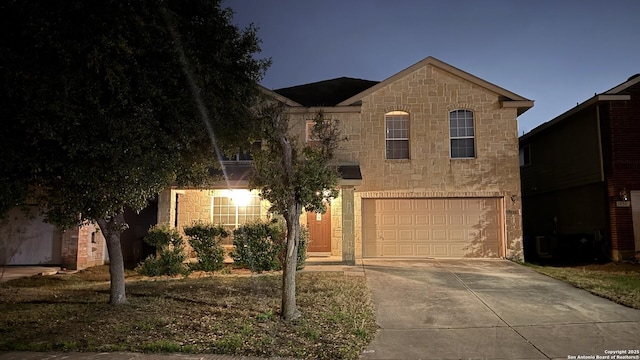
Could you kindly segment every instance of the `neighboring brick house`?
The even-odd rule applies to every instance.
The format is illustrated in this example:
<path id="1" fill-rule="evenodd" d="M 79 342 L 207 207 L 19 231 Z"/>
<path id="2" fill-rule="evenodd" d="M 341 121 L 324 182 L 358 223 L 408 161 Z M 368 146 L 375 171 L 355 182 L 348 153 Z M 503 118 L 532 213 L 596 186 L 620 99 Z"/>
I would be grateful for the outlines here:
<path id="1" fill-rule="evenodd" d="M 107 263 L 109 258 L 104 238 L 98 226 L 88 223 L 82 226 L 69 228 L 65 230 L 45 222 L 43 215 L 37 215 L 37 207 L 33 206 L 30 214 L 25 214 L 21 209 L 15 208 L 9 211 L 6 219 L 0 221 L 0 266 L 9 265 L 47 265 L 58 266 L 68 269 L 81 269 Z M 125 219 L 130 227 L 121 234 L 122 249 L 125 265 L 129 268 L 133 268 L 149 254 L 156 250 L 146 245 L 141 241 L 152 225 L 156 223 L 157 207 L 153 200 L 148 207 L 139 212 L 134 212 L 129 209 L 125 209 Z"/>
<path id="2" fill-rule="evenodd" d="M 311 231 L 310 253 L 339 255 L 347 263 L 363 257 L 481 257 L 522 259 L 520 176 L 518 164 L 517 116 L 533 106 L 534 102 L 429 56 L 381 82 L 341 78 L 266 92 L 287 105 L 294 129 L 301 140 L 309 141 L 308 126 L 318 111 L 339 122 L 343 134 L 348 138 L 337 155 L 341 171 L 340 196 L 333 200 L 327 214 L 303 214 L 302 219 Z M 234 161 L 225 163 L 228 178 L 217 187 L 205 190 L 170 188 L 159 195 L 157 221 L 181 227 L 196 221 L 210 221 L 232 227 L 266 215 L 266 207 L 256 193 L 247 191 L 246 175 L 250 165 L 241 154 Z"/>
<path id="3" fill-rule="evenodd" d="M 16 208 L 9 211 L 5 220 L 0 223 L 0 266 L 9 265 L 55 265 L 70 269 L 82 269 L 92 266 L 104 264 L 108 258 L 104 238 L 97 227 L 90 224 L 63 230 L 43 221 L 43 216 L 35 216 L 38 210 L 34 206 L 31 214 L 26 214 L 21 210 Z"/>
<path id="4" fill-rule="evenodd" d="M 615 260 L 630 258 L 640 251 L 640 76 L 635 75 L 614 88 L 593 97 L 520 137 L 520 143 L 524 233 L 532 247 L 527 252 L 527 256 L 555 257 L 567 260 L 593 260 L 599 257 L 609 257 Z"/>

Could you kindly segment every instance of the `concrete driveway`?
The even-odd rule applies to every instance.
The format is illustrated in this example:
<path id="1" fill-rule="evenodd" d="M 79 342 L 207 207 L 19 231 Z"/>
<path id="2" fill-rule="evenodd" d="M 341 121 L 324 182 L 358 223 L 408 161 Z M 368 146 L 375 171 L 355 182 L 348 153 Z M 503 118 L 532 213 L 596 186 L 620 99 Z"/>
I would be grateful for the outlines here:
<path id="1" fill-rule="evenodd" d="M 615 350 L 631 356 L 627 359 L 640 359 L 640 310 L 630 309 L 535 272 L 527 268 L 505 260 L 363 260 L 368 285 L 372 292 L 379 330 L 371 344 L 364 351 L 360 359 L 568 359 L 572 356 L 595 359 L 596 355 L 616 357 Z"/>

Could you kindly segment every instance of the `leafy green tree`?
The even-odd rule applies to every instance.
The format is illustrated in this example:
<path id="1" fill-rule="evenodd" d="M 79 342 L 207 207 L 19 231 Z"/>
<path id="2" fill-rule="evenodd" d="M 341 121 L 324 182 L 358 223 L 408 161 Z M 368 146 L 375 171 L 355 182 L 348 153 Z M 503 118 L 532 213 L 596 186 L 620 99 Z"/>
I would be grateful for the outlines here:
<path id="1" fill-rule="evenodd" d="M 123 208 L 141 209 L 149 200 L 171 184 L 195 185 L 207 180 L 209 167 L 216 164 L 214 149 L 232 149 L 246 142 L 255 128 L 251 108 L 258 93 L 257 85 L 270 61 L 254 58 L 260 49 L 255 27 L 240 29 L 231 23 L 233 10 L 221 8 L 221 2 L 214 0 L 116 0 L 94 1 L 72 0 L 8 0 L 0 3 L 0 109 L 3 125 L 0 129 L 0 153 L 4 156 L 0 171 L 3 191 L 0 195 L 0 214 L 27 202 L 39 203 L 49 222 L 71 227 L 89 221 L 97 223 L 105 236 L 110 257 L 111 291 L 110 304 L 126 303 L 120 234 L 126 227 Z"/>
<path id="2" fill-rule="evenodd" d="M 262 132 L 265 143 L 260 152 L 254 154 L 254 170 L 250 183 L 252 188 L 260 189 L 261 197 L 271 202 L 271 211 L 282 215 L 285 219 L 287 231 L 286 252 L 284 256 L 281 316 L 286 321 L 293 320 L 301 316 L 296 304 L 295 285 L 298 252 L 301 231 L 300 218 L 303 208 L 308 211 L 321 212 L 326 211 L 325 201 L 338 195 L 337 183 L 338 175 L 337 166 L 332 160 L 340 139 L 337 120 L 329 121 L 322 112 L 317 114 L 313 128 L 314 136 L 318 140 L 311 144 L 302 143 L 289 132 L 290 128 L 289 118 L 284 105 L 277 103 L 266 103 L 259 110 L 262 121 Z"/>

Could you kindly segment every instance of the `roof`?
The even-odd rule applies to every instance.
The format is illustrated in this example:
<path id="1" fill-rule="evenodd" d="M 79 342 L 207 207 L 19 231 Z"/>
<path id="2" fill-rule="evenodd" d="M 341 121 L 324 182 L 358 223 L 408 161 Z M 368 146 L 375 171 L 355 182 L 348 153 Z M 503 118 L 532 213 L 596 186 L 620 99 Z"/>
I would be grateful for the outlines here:
<path id="1" fill-rule="evenodd" d="M 450 73 L 480 87 L 497 94 L 500 99 L 500 106 L 504 108 L 516 108 L 519 116 L 533 106 L 534 101 L 528 99 L 452 66 L 430 56 L 380 82 L 375 81 L 344 77 L 273 90 L 261 87 L 262 91 L 273 96 L 279 101 L 293 107 L 330 107 L 359 105 L 364 97 L 415 71 L 428 65 L 434 66 Z"/>
<path id="2" fill-rule="evenodd" d="M 335 106 L 342 101 L 371 87 L 379 83 L 374 81 L 345 77 L 341 77 L 333 79 L 273 90 L 274 92 L 301 105 L 306 107 L 325 106 Z"/>
<path id="3" fill-rule="evenodd" d="M 227 163 L 223 163 L 223 169 L 211 169 L 210 171 L 211 175 L 222 178 L 222 180 L 216 183 L 214 187 L 242 188 L 246 188 L 253 171 L 253 165 L 249 162 L 229 162 Z M 338 181 L 340 185 L 361 185 L 362 177 L 359 164 L 355 163 L 348 163 L 338 165 L 339 181 Z"/>
<path id="4" fill-rule="evenodd" d="M 628 88 L 639 83 L 640 83 L 640 76 L 637 74 L 632 76 L 626 81 L 600 94 L 596 94 L 592 97 L 554 118 L 538 126 L 519 138 L 520 141 L 526 140 L 531 137 L 551 127 L 577 113 L 592 106 L 608 101 L 623 101 L 630 100 L 630 95 L 622 94 L 621 93 Z"/>
<path id="5" fill-rule="evenodd" d="M 495 93 L 501 97 L 501 107 L 511 107 L 519 109 L 517 112 L 519 116 L 533 106 L 533 101 L 505 89 L 466 72 L 430 56 L 397 73 L 373 86 L 372 86 L 357 94 L 337 104 L 338 105 L 352 105 L 360 101 L 365 97 L 387 85 L 406 76 L 415 71 L 428 65 L 434 66 L 490 91 Z"/>

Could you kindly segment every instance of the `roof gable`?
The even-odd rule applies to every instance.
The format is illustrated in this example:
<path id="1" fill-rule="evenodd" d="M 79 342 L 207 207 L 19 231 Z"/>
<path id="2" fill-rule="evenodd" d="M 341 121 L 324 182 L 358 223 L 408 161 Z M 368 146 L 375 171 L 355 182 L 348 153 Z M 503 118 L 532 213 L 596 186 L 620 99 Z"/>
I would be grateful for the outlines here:
<path id="1" fill-rule="evenodd" d="M 365 97 L 389 84 L 410 74 L 427 65 L 431 65 L 443 70 L 497 94 L 501 97 L 505 99 L 505 102 L 515 102 L 504 107 L 517 107 L 519 115 L 533 106 L 533 101 L 532 101 L 473 75 L 443 62 L 430 56 L 397 73 L 375 85 L 370 87 L 359 93 L 337 104 L 341 106 L 351 105 L 360 101 Z"/>
<path id="2" fill-rule="evenodd" d="M 299 104 L 306 107 L 325 106 L 335 106 L 342 101 L 371 87 L 379 83 L 374 81 L 345 77 L 341 77 L 333 79 L 290 87 L 273 90 L 274 92 Z"/>

